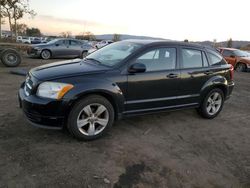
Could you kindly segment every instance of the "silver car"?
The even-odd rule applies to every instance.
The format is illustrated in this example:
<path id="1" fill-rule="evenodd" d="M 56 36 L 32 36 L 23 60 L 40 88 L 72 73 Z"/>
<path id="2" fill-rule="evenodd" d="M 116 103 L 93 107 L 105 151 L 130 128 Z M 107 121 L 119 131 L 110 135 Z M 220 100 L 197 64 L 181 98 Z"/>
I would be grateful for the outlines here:
<path id="1" fill-rule="evenodd" d="M 84 57 L 88 54 L 88 50 L 92 48 L 92 46 L 87 43 L 80 40 L 64 38 L 59 38 L 61 39 L 55 39 L 49 42 L 44 44 L 40 44 L 32 45 L 27 51 L 28 55 L 31 57 L 39 57 L 43 59 L 57 58 L 70 57 L 74 58 L 79 57 L 83 58 Z"/>

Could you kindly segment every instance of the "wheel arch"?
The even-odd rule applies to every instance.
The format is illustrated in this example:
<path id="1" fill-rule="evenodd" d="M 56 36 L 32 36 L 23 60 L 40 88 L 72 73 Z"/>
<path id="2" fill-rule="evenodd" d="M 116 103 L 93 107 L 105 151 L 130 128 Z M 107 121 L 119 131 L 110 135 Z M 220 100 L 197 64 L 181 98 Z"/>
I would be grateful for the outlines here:
<path id="1" fill-rule="evenodd" d="M 205 98 L 207 93 L 213 89 L 218 88 L 222 90 L 224 95 L 224 97 L 225 99 L 228 93 L 228 86 L 227 88 L 228 81 L 222 76 L 215 76 L 217 77 L 213 77 L 206 82 L 202 88 L 200 94 L 201 92 L 200 98 L 200 102 L 199 100 L 200 104 L 204 98 Z"/>
<path id="2" fill-rule="evenodd" d="M 69 107 L 67 111 L 67 113 L 68 115 L 76 103 L 85 98 L 92 95 L 97 95 L 103 97 L 109 101 L 110 102 L 114 109 L 115 115 L 115 119 L 119 119 L 120 117 L 120 115 L 123 110 L 122 102 L 120 98 L 119 98 L 109 91 L 101 90 L 90 90 L 92 91 L 87 91 L 80 94 L 71 101 Z"/>
<path id="3" fill-rule="evenodd" d="M 239 65 L 237 64 L 241 64 L 240 63 L 245 65 L 247 67 L 246 63 L 243 61 L 240 61 L 236 62 L 234 69 L 235 68 Z"/>

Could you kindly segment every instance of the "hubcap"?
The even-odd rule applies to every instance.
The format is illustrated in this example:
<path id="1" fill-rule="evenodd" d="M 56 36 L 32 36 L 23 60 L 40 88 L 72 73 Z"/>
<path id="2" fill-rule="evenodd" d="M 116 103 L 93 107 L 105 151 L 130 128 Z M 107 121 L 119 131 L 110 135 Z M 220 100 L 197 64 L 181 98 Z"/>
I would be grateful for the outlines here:
<path id="1" fill-rule="evenodd" d="M 94 103 L 96 104 L 91 104 L 84 107 L 79 114 L 77 120 L 77 124 L 79 131 L 83 134 L 87 136 L 93 136 L 98 134 L 102 132 L 107 125 L 109 120 L 109 115 L 108 111 L 106 107 L 100 104 Z"/>
<path id="2" fill-rule="evenodd" d="M 45 59 L 49 59 L 50 55 L 50 52 L 48 51 L 43 51 L 42 53 L 42 57 Z"/>
<path id="3" fill-rule="evenodd" d="M 222 98 L 220 93 L 216 92 L 212 93 L 209 97 L 207 102 L 207 106 L 206 108 L 209 115 L 213 115 L 217 113 L 219 110 L 221 106 L 222 102 Z"/>
<path id="4" fill-rule="evenodd" d="M 9 53 L 11 54 L 7 54 L 5 58 L 5 61 L 12 64 L 16 63 L 17 59 L 18 58 L 14 55 L 16 54 Z"/>

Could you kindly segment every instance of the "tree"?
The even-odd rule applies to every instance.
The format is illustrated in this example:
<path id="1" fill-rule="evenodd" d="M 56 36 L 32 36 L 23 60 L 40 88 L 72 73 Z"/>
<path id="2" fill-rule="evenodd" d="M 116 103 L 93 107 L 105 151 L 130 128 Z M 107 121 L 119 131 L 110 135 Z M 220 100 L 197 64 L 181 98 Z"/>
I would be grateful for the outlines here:
<path id="1" fill-rule="evenodd" d="M 26 35 L 29 36 L 34 36 L 38 37 L 42 35 L 40 29 L 36 28 L 27 28 L 26 31 Z"/>
<path id="2" fill-rule="evenodd" d="M 184 42 L 188 43 L 190 41 L 187 39 L 185 39 Z"/>
<path id="3" fill-rule="evenodd" d="M 2 27 L 1 27 L 3 23 L 4 25 L 5 21 L 1 19 L 4 18 L 3 7 L 5 6 L 6 2 L 6 0 L 0 0 L 0 39 L 1 41 L 2 33 Z"/>
<path id="4" fill-rule="evenodd" d="M 233 44 L 232 38 L 230 38 L 227 42 L 227 46 L 228 48 L 232 48 Z"/>
<path id="5" fill-rule="evenodd" d="M 112 41 L 113 40 L 115 42 L 122 40 L 121 39 L 121 35 L 117 34 L 114 34 L 113 37 Z"/>
<path id="6" fill-rule="evenodd" d="M 77 36 L 78 39 L 92 41 L 96 40 L 96 38 L 94 34 L 92 32 L 88 31 L 86 32 L 84 32 Z"/>
<path id="7" fill-rule="evenodd" d="M 12 25 L 12 28 L 13 32 L 17 34 L 18 35 L 26 35 L 26 32 L 28 28 L 26 24 L 17 24 L 16 27 L 13 23 Z"/>
<path id="8" fill-rule="evenodd" d="M 60 35 L 61 37 L 66 38 L 70 38 L 72 35 L 73 34 L 69 31 L 65 31 L 67 32 L 62 32 Z"/>
<path id="9" fill-rule="evenodd" d="M 16 33 L 15 31 L 15 36 L 17 36 L 17 21 L 21 19 L 26 14 L 27 14 L 33 17 L 34 16 L 36 15 L 34 11 L 29 8 L 29 0 L 5 0 L 6 3 L 4 4 L 3 9 L 4 10 L 3 13 L 7 18 L 8 16 L 9 27 L 11 32 L 11 36 L 13 36 L 13 29 L 12 24 L 14 20 L 14 26 Z"/>

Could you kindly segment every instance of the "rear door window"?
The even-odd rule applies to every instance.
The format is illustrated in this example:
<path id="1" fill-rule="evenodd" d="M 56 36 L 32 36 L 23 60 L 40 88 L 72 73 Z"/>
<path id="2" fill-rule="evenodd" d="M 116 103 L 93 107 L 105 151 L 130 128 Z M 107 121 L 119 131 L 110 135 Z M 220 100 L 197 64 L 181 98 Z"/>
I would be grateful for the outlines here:
<path id="1" fill-rule="evenodd" d="M 70 41 L 71 43 L 71 45 L 76 46 L 80 46 L 82 44 L 78 41 L 72 40 Z"/>
<path id="2" fill-rule="evenodd" d="M 198 68 L 203 67 L 202 52 L 202 51 L 194 49 L 187 49 L 183 48 L 181 51 L 182 61 L 182 67 L 185 68 Z"/>

